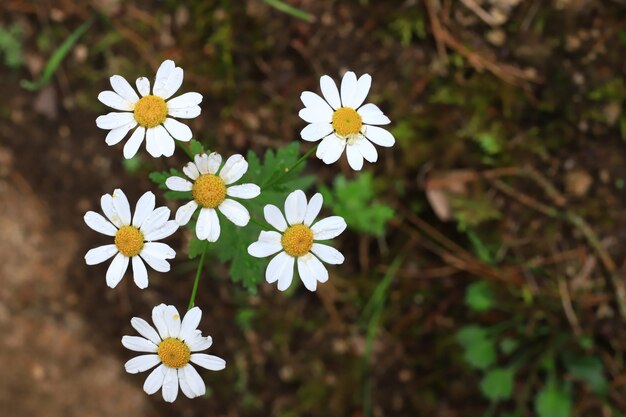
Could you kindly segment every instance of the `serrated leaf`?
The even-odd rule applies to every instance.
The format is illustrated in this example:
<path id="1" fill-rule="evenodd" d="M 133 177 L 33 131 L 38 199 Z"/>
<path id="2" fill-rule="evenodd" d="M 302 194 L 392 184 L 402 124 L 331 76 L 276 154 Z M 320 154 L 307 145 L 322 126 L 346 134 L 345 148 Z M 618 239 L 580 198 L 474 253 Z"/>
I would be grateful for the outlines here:
<path id="1" fill-rule="evenodd" d="M 571 394 L 564 387 L 557 385 L 556 381 L 550 380 L 546 386 L 538 393 L 535 399 L 535 409 L 539 417 L 570 417 L 572 407 Z"/>
<path id="2" fill-rule="evenodd" d="M 486 281 L 478 281 L 467 287 L 466 292 L 465 301 L 470 309 L 480 312 L 490 309 L 494 303 L 494 296 L 490 286 Z"/>
<path id="3" fill-rule="evenodd" d="M 480 389 L 484 396 L 492 401 L 500 401 L 509 399 L 512 393 L 515 371 L 511 368 L 494 368 L 486 373 L 480 384 Z"/>

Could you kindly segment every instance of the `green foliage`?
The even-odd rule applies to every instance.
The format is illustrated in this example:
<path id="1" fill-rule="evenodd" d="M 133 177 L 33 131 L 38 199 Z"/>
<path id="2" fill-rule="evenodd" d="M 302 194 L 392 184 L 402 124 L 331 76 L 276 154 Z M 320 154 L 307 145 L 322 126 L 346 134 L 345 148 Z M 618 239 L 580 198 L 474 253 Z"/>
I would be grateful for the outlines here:
<path id="1" fill-rule="evenodd" d="M 541 390 L 539 392 L 535 399 L 535 409 L 539 417 L 570 417 L 571 413 L 572 405 L 571 395 L 569 386 L 564 386 L 558 385 L 556 381 L 551 377 L 546 386 Z"/>
<path id="2" fill-rule="evenodd" d="M 192 155 L 196 155 L 205 152 L 203 145 L 198 141 L 194 139 L 192 139 L 189 143 L 189 148 L 191 152 Z"/>
<path id="3" fill-rule="evenodd" d="M 22 32 L 21 28 L 18 24 L 14 24 L 7 28 L 0 25 L 0 53 L 6 66 L 10 68 L 17 68 L 22 65 L 23 61 L 22 50 Z"/>
<path id="4" fill-rule="evenodd" d="M 495 363 L 496 357 L 496 351 L 494 341 L 489 335 L 487 329 L 479 326 L 471 325 L 462 328 L 456 335 L 457 340 L 464 350 L 464 358 L 468 364 L 474 368 L 483 370 L 488 368 Z"/>
<path id="5" fill-rule="evenodd" d="M 565 364 L 568 371 L 573 377 L 585 382 L 597 394 L 603 396 L 607 394 L 608 390 L 608 383 L 605 377 L 603 363 L 598 357 L 565 357 Z"/>
<path id="6" fill-rule="evenodd" d="M 48 61 L 39 80 L 35 82 L 26 80 L 22 80 L 20 84 L 24 89 L 31 91 L 35 91 L 40 89 L 48 84 L 59 66 L 65 57 L 80 38 L 89 28 L 92 24 L 92 20 L 88 20 L 80 26 L 61 44 Z"/>
<path id="7" fill-rule="evenodd" d="M 493 368 L 485 374 L 480 384 L 480 389 L 484 396 L 492 401 L 500 401 L 509 399 L 512 395 L 515 372 L 513 368 Z"/>
<path id="8" fill-rule="evenodd" d="M 392 32 L 398 37 L 399 37 L 402 45 L 407 47 L 414 39 L 425 39 L 426 37 L 425 23 L 423 18 L 420 14 L 419 16 L 406 16 L 400 17 L 392 22 L 390 27 Z"/>
<path id="9" fill-rule="evenodd" d="M 479 281 L 471 284 L 466 290 L 465 302 L 472 310 L 480 312 L 490 309 L 494 304 L 494 296 L 489 284 L 485 281 Z"/>
<path id="10" fill-rule="evenodd" d="M 280 0 L 264 0 L 266 4 L 267 4 L 283 12 L 292 16 L 308 22 L 312 22 L 314 18 L 313 14 L 308 13 L 286 3 Z"/>
<path id="11" fill-rule="evenodd" d="M 386 204 L 374 201 L 376 194 L 373 186 L 372 175 L 370 172 L 364 172 L 354 180 L 350 181 L 343 176 L 338 176 L 334 181 L 332 190 L 326 187 L 321 187 L 320 191 L 324 197 L 324 204 L 332 209 L 333 213 L 343 217 L 349 227 L 357 231 L 380 237 L 384 235 L 386 223 L 394 216 L 394 210 Z"/>

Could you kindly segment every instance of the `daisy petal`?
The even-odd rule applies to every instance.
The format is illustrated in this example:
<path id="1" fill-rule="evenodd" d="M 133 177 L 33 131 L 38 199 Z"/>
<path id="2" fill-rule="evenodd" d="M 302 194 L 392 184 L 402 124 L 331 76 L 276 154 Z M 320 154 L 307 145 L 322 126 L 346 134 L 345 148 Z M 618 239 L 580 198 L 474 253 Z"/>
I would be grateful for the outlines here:
<path id="1" fill-rule="evenodd" d="M 212 344 L 212 339 L 210 336 L 204 337 L 200 335 L 196 334 L 195 336 L 185 341 L 191 352 L 196 352 L 205 350 L 209 348 Z"/>
<path id="2" fill-rule="evenodd" d="M 107 270 L 106 277 L 106 281 L 107 285 L 111 288 L 115 288 L 120 281 L 123 277 L 128 267 L 129 262 L 129 258 L 125 256 L 121 253 L 118 253 L 114 258 Z"/>
<path id="3" fill-rule="evenodd" d="M 248 248 L 248 253 L 252 256 L 259 258 L 266 257 L 274 254 L 282 250 L 281 240 L 281 236 L 278 232 L 272 231 L 261 231 L 258 241 L 252 243 Z"/>
<path id="4" fill-rule="evenodd" d="M 329 123 L 313 123 L 308 125 L 302 130 L 300 134 L 302 139 L 308 141 L 314 142 L 317 141 L 333 132 L 333 126 Z"/>
<path id="5" fill-rule="evenodd" d="M 108 244 L 110 245 L 105 245 L 94 248 L 88 251 L 85 256 L 85 260 L 87 265 L 94 265 L 99 264 L 109 259 L 115 255 L 118 251 L 117 247 L 113 244 Z"/>
<path id="6" fill-rule="evenodd" d="M 390 123 L 390 121 L 376 105 L 372 103 L 369 103 L 361 107 L 357 111 L 362 118 L 362 122 L 367 125 L 385 125 Z"/>
<path id="7" fill-rule="evenodd" d="M 142 254 L 145 252 L 151 255 L 156 258 L 165 259 L 175 259 L 176 252 L 168 245 L 164 243 L 160 242 L 146 242 L 143 249 Z"/>
<path id="8" fill-rule="evenodd" d="M 314 224 L 311 228 L 314 234 L 314 240 L 326 240 L 331 239 L 337 236 L 343 232 L 346 228 L 346 222 L 342 217 L 338 216 L 332 216 L 323 219 Z"/>
<path id="9" fill-rule="evenodd" d="M 172 176 L 167 178 L 165 184 L 170 190 L 179 191 L 192 191 L 192 183 L 188 181 L 183 178 L 176 176 Z"/>
<path id="10" fill-rule="evenodd" d="M 123 336 L 122 341 L 123 346 L 130 350 L 138 352 L 142 352 L 157 353 L 157 345 L 145 338 L 137 336 Z"/>
<path id="11" fill-rule="evenodd" d="M 344 75 L 342 79 L 340 90 L 341 90 L 341 96 L 342 106 L 347 107 L 352 107 L 351 105 L 353 97 L 355 94 L 357 86 L 357 79 L 355 73 L 351 71 L 347 71 Z"/>
<path id="12" fill-rule="evenodd" d="M 118 143 L 123 139 L 130 130 L 137 126 L 137 122 L 134 120 L 129 123 L 120 127 L 110 130 L 107 134 L 105 138 L 105 143 L 110 146 L 116 145 Z"/>
<path id="13" fill-rule="evenodd" d="M 190 358 L 191 362 L 200 366 L 206 369 L 216 371 L 223 370 L 227 364 L 223 359 L 216 356 L 200 353 L 193 353 Z"/>
<path id="14" fill-rule="evenodd" d="M 169 331 L 170 337 L 179 338 L 180 331 L 181 325 L 181 320 L 180 315 L 177 309 L 173 305 L 168 305 L 165 311 L 164 318 Z"/>
<path id="15" fill-rule="evenodd" d="M 340 139 L 333 134 L 331 134 L 322 140 L 322 142 L 320 143 L 316 152 L 316 156 L 320 159 L 326 164 L 330 164 L 336 162 L 339 158 L 343 152 L 346 145 L 346 141 Z"/>
<path id="16" fill-rule="evenodd" d="M 160 363 L 159 356 L 154 354 L 150 354 L 148 355 L 141 355 L 131 359 L 125 363 L 124 367 L 127 373 L 136 374 L 134 373 L 144 372 L 152 368 Z"/>
<path id="17" fill-rule="evenodd" d="M 359 108 L 363 103 L 369 92 L 371 85 L 372 78 L 369 74 L 365 74 L 358 78 L 355 92 L 348 106 L 354 109 Z"/>
<path id="18" fill-rule="evenodd" d="M 200 175 L 200 173 L 197 167 L 194 162 L 188 162 L 183 169 L 183 173 L 193 180 L 197 179 Z"/>
<path id="19" fill-rule="evenodd" d="M 178 393 L 178 380 L 177 369 L 173 368 L 166 368 L 165 375 L 163 383 L 162 392 L 163 399 L 167 402 L 172 403 L 176 400 Z"/>
<path id="20" fill-rule="evenodd" d="M 84 220 L 88 227 L 97 232 L 110 236 L 115 236 L 117 232 L 115 226 L 108 221 L 100 214 L 92 211 L 88 211 L 84 216 Z"/>
<path id="21" fill-rule="evenodd" d="M 153 254 L 149 252 L 144 249 L 139 255 L 150 267 L 156 271 L 164 273 L 170 271 L 170 265 L 168 261 L 162 258 L 154 256 Z"/>
<path id="22" fill-rule="evenodd" d="M 177 140 L 184 142 L 191 140 L 192 136 L 192 132 L 190 128 L 186 125 L 174 119 L 170 118 L 165 119 L 164 126 L 170 134 L 173 137 Z"/>
<path id="23" fill-rule="evenodd" d="M 156 208 L 145 220 L 139 230 L 144 234 L 144 237 L 151 232 L 164 226 L 166 223 L 170 215 L 170 209 L 164 206 Z"/>
<path id="24" fill-rule="evenodd" d="M 332 123 L 332 114 L 329 115 L 327 112 L 319 112 L 312 108 L 308 108 L 304 107 L 306 108 L 301 109 L 298 114 L 300 118 L 309 123 Z"/>
<path id="25" fill-rule="evenodd" d="M 354 145 L 348 145 L 346 151 L 348 162 L 351 168 L 357 171 L 361 170 L 363 166 L 363 157 L 360 152 L 358 148 Z"/>
<path id="26" fill-rule="evenodd" d="M 154 229 L 145 235 L 146 241 L 150 242 L 160 240 L 169 237 L 177 231 L 179 227 L 178 223 L 174 220 L 169 220 L 162 226 L 158 228 Z"/>
<path id="27" fill-rule="evenodd" d="M 209 173 L 209 160 L 206 154 L 198 154 L 194 156 L 194 161 L 197 168 L 201 174 L 205 174 Z"/>
<path id="28" fill-rule="evenodd" d="M 104 213 L 107 217 L 115 226 L 119 228 L 124 225 L 123 224 L 113 205 L 113 199 L 110 194 L 106 194 L 101 197 L 101 207 Z"/>
<path id="29" fill-rule="evenodd" d="M 375 126 L 367 126 L 364 135 L 373 143 L 383 147 L 392 147 L 395 143 L 395 139 L 391 133 L 385 129 Z"/>
<path id="30" fill-rule="evenodd" d="M 216 152 L 212 152 L 208 157 L 207 164 L 207 172 L 210 174 L 216 174 L 222 162 L 222 158 L 221 155 L 217 154 Z"/>
<path id="31" fill-rule="evenodd" d="M 179 108 L 174 109 L 170 108 L 167 115 L 179 118 L 189 119 L 197 117 L 201 112 L 201 108 L 198 106 L 191 106 L 193 107 Z"/>
<path id="32" fill-rule="evenodd" d="M 307 200 L 305 195 L 302 190 L 296 190 L 289 194 L 285 202 L 284 209 L 287 221 L 290 225 L 292 225 L 303 223 L 307 208 Z"/>
<path id="33" fill-rule="evenodd" d="M 185 341 L 195 336 L 195 332 L 200 322 L 202 315 L 200 308 L 194 307 L 186 312 L 181 324 L 180 329 L 179 335 L 179 339 Z"/>
<path id="34" fill-rule="evenodd" d="M 161 155 L 166 157 L 170 157 L 174 154 L 175 148 L 175 144 L 174 140 L 171 136 L 163 126 L 164 125 L 159 125 L 154 128 L 158 145 L 161 150 Z"/>
<path id="35" fill-rule="evenodd" d="M 154 93 L 160 96 L 165 100 L 166 100 L 176 93 L 182 84 L 184 76 L 184 72 L 182 68 L 176 67 L 170 74 L 161 92 L 162 93 Z"/>
<path id="36" fill-rule="evenodd" d="M 321 209 L 323 202 L 323 197 L 321 193 L 316 193 L 310 200 L 307 206 L 306 211 L 303 222 L 306 226 L 310 226 L 313 222 L 319 213 Z"/>
<path id="37" fill-rule="evenodd" d="M 131 324 L 134 329 L 142 336 L 157 345 L 161 342 L 161 338 L 153 327 L 146 321 L 137 317 L 131 318 Z"/>
<path id="38" fill-rule="evenodd" d="M 145 381 L 143 386 L 143 390 L 149 395 L 151 395 L 155 393 L 162 387 L 166 369 L 168 368 L 162 364 L 153 370 Z"/>
<path id="39" fill-rule="evenodd" d="M 376 149 L 372 143 L 366 138 L 362 138 L 362 139 L 355 141 L 352 146 L 356 147 L 365 160 L 372 163 L 377 161 L 378 153 Z"/>
<path id="40" fill-rule="evenodd" d="M 147 271 L 145 265 L 139 256 L 133 256 L 132 259 L 133 279 L 138 288 L 143 289 L 148 288 L 148 276 Z"/>
<path id="41" fill-rule="evenodd" d="M 112 91 L 102 91 L 98 96 L 98 100 L 107 106 L 113 108 L 117 110 L 128 111 L 133 111 L 133 104 L 126 100 L 116 93 Z"/>
<path id="42" fill-rule="evenodd" d="M 264 207 L 264 216 L 266 221 L 273 227 L 281 232 L 285 231 L 288 225 L 283 215 L 279 209 L 275 206 L 270 204 Z"/>
<path id="43" fill-rule="evenodd" d="M 189 396 L 187 397 L 192 398 L 204 395 L 206 392 L 206 387 L 204 382 L 198 373 L 192 365 L 188 364 L 179 370 L 179 377 L 182 372 L 181 382 L 184 380 L 190 389 L 194 396 Z"/>
<path id="44" fill-rule="evenodd" d="M 220 226 L 218 217 L 215 209 L 207 208 L 202 208 L 196 224 L 196 234 L 199 240 L 207 240 L 210 242 L 215 242 L 219 238 L 220 232 Z"/>
<path id="45" fill-rule="evenodd" d="M 123 150 L 123 154 L 125 159 L 129 159 L 133 157 L 137 152 L 144 140 L 146 131 L 145 127 L 138 127 L 133 133 L 129 139 L 124 146 Z"/>
<path id="46" fill-rule="evenodd" d="M 244 184 L 233 186 L 227 188 L 227 195 L 231 197 L 239 198 L 244 199 L 251 199 L 257 197 L 260 193 L 260 188 L 257 184 L 247 183 L 249 184 Z"/>
<path id="47" fill-rule="evenodd" d="M 161 156 L 162 154 L 157 138 L 156 131 L 154 128 L 147 128 L 146 131 L 146 148 L 148 152 L 152 157 L 156 158 Z"/>
<path id="48" fill-rule="evenodd" d="M 191 399 L 196 398 L 196 396 L 186 379 L 181 368 L 178 372 L 178 381 L 180 389 L 186 397 Z M 190 366 L 192 365 L 188 365 L 186 366 Z"/>
<path id="49" fill-rule="evenodd" d="M 274 257 L 270 262 L 266 270 L 266 281 L 271 283 L 272 282 L 278 281 L 278 289 L 281 291 L 285 291 L 291 284 L 293 278 L 295 258 L 292 257 L 283 251 Z"/>
<path id="50" fill-rule="evenodd" d="M 183 226 L 187 224 L 191 218 L 198 207 L 198 205 L 193 199 L 186 204 L 180 207 L 176 212 L 175 216 L 175 220 L 179 226 Z"/>
<path id="51" fill-rule="evenodd" d="M 111 130 L 132 123 L 134 119 L 133 113 L 127 112 L 111 112 L 107 114 L 99 116 L 96 120 L 97 127 L 107 130 Z"/>
<path id="52" fill-rule="evenodd" d="M 164 316 L 167 306 L 162 303 L 152 309 L 152 320 L 162 340 L 170 337 Z"/>
<path id="53" fill-rule="evenodd" d="M 197 106 L 201 103 L 203 98 L 202 95 L 196 92 L 188 92 L 170 100 L 167 103 L 168 109 L 173 110 L 184 109 L 193 107 Z"/>
<path id="54" fill-rule="evenodd" d="M 218 207 L 219 211 L 232 222 L 236 225 L 242 227 L 247 225 L 250 219 L 250 215 L 247 209 L 240 203 L 234 200 L 229 199 L 225 199 Z"/>
<path id="55" fill-rule="evenodd" d="M 317 113 L 320 120 L 331 121 L 332 119 L 333 110 L 327 102 L 323 98 L 318 95 L 310 91 L 306 91 L 301 94 L 301 100 L 306 107 Z"/>
<path id="56" fill-rule="evenodd" d="M 165 93 L 165 86 L 168 81 L 169 77 L 176 67 L 174 61 L 170 60 L 166 60 L 162 62 L 157 71 L 153 88 L 153 94 L 158 96 L 163 97 Z"/>
<path id="57" fill-rule="evenodd" d="M 345 259 L 343 255 L 336 249 L 328 245 L 318 243 L 314 243 L 312 246 L 311 251 L 323 261 L 329 264 L 342 264 Z"/>
<path id="58" fill-rule="evenodd" d="M 325 75 L 320 78 L 320 85 L 322 93 L 324 97 L 332 107 L 335 110 L 341 107 L 340 95 L 336 85 L 333 79 L 329 75 Z"/>
<path id="59" fill-rule="evenodd" d="M 141 77 L 136 80 L 136 85 L 137 89 L 141 95 L 141 96 L 145 96 L 150 94 L 150 81 L 145 77 Z"/>
<path id="60" fill-rule="evenodd" d="M 110 77 L 110 83 L 114 91 L 123 98 L 127 101 L 133 104 L 139 100 L 139 97 L 128 81 L 122 77 L 118 75 L 114 75 Z"/>
<path id="61" fill-rule="evenodd" d="M 315 291 L 317 287 L 317 281 L 324 282 L 328 280 L 328 272 L 321 262 L 315 256 L 308 254 L 298 258 L 297 264 L 300 277 L 306 288 L 310 291 Z"/>
<path id="62" fill-rule="evenodd" d="M 220 177 L 225 183 L 227 185 L 231 184 L 237 181 L 244 175 L 248 168 L 248 163 L 242 155 L 236 154 L 228 158 L 224 165 L 219 174 Z"/>
<path id="63" fill-rule="evenodd" d="M 131 221 L 131 215 L 130 206 L 127 198 L 121 189 L 115 189 L 112 195 L 112 199 L 114 208 L 121 220 L 124 225 L 130 225 Z"/>
<path id="64" fill-rule="evenodd" d="M 149 191 L 144 193 L 137 202 L 132 220 L 132 225 L 138 228 L 142 225 L 146 218 L 154 211 L 155 205 L 155 195 Z"/>

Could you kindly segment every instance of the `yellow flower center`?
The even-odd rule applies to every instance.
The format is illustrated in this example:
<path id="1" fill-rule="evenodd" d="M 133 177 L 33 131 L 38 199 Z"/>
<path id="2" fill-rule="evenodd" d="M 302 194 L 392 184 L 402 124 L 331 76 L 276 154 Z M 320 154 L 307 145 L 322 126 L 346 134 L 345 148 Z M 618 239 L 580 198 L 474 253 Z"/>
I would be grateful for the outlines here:
<path id="1" fill-rule="evenodd" d="M 353 108 L 345 107 L 341 107 L 334 112 L 332 118 L 332 126 L 337 134 L 343 137 L 359 134 L 362 126 L 362 118 Z"/>
<path id="2" fill-rule="evenodd" d="M 137 256 L 141 251 L 144 245 L 144 237 L 140 230 L 133 226 L 122 226 L 117 232 L 115 236 L 114 242 L 119 252 L 128 257 Z"/>
<path id="3" fill-rule="evenodd" d="M 310 250 L 313 244 L 314 235 L 310 228 L 303 224 L 299 224 L 288 227 L 281 238 L 281 243 L 286 253 L 294 257 L 300 257 L 306 255 Z"/>
<path id="4" fill-rule="evenodd" d="M 171 368 L 180 368 L 186 365 L 190 359 L 190 350 L 184 342 L 176 338 L 171 338 L 171 337 L 163 340 L 158 346 L 157 353 L 162 363 Z"/>
<path id="5" fill-rule="evenodd" d="M 143 96 L 135 105 L 134 110 L 134 118 L 140 126 L 147 128 L 152 128 L 157 126 L 164 122 L 168 113 L 167 105 L 164 99 L 160 97 L 152 95 Z"/>
<path id="6" fill-rule="evenodd" d="M 195 201 L 201 206 L 207 208 L 214 208 L 220 205 L 225 199 L 227 190 L 224 181 L 218 176 L 211 174 L 205 174 L 196 179 L 192 187 L 192 194 Z"/>

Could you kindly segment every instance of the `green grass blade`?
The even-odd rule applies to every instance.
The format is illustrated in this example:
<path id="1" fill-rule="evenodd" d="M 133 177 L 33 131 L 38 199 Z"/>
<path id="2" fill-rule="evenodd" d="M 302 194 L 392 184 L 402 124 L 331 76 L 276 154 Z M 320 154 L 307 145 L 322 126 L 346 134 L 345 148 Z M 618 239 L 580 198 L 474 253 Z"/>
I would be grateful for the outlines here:
<path id="1" fill-rule="evenodd" d="M 54 53 L 48 61 L 39 80 L 35 81 L 21 80 L 20 85 L 25 89 L 31 91 L 35 91 L 40 89 L 48 84 L 62 61 L 82 35 L 88 30 L 92 23 L 92 20 L 90 19 L 77 28 L 59 47 Z"/>
<path id="2" fill-rule="evenodd" d="M 267 4 L 285 13 L 305 21 L 310 22 L 314 21 L 314 16 L 311 14 L 301 10 L 284 2 L 280 0 L 264 0 L 266 4 Z"/>

